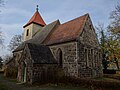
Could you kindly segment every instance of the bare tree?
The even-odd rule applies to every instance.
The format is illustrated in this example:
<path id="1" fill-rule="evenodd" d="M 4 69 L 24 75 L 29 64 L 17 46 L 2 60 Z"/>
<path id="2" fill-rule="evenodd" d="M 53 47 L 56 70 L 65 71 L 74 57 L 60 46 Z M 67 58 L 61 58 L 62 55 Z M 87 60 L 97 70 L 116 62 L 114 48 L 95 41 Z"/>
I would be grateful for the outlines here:
<path id="1" fill-rule="evenodd" d="M 0 32 L 0 47 L 1 49 L 4 45 L 2 44 L 4 43 L 3 34 L 1 30 Z"/>
<path id="2" fill-rule="evenodd" d="M 3 63 L 5 63 L 12 59 L 13 58 L 13 54 L 11 53 L 12 54 L 8 54 L 4 55 L 2 59 L 3 59 Z"/>
<path id="3" fill-rule="evenodd" d="M 109 37 L 108 41 L 108 45 L 107 45 L 109 48 L 111 59 L 115 62 L 118 69 L 119 69 L 119 63 L 118 63 L 120 59 L 120 5 L 119 3 L 111 13 L 110 16 L 111 23 L 108 27 L 108 30 L 110 34 Z"/>
<path id="4" fill-rule="evenodd" d="M 110 15 L 110 19 L 112 19 L 112 24 L 115 26 L 120 26 L 120 4 L 119 4 L 114 8 L 116 9 L 112 11 Z"/>
<path id="5" fill-rule="evenodd" d="M 116 9 L 112 11 L 110 15 L 111 24 L 108 26 L 108 31 L 110 32 L 111 36 L 112 36 L 119 41 L 120 41 L 120 4 L 119 4 L 114 8 Z"/>
<path id="6" fill-rule="evenodd" d="M 22 36 L 20 35 L 17 35 L 13 36 L 13 37 L 10 42 L 8 46 L 9 50 L 12 51 L 15 49 L 21 44 L 22 40 Z"/>

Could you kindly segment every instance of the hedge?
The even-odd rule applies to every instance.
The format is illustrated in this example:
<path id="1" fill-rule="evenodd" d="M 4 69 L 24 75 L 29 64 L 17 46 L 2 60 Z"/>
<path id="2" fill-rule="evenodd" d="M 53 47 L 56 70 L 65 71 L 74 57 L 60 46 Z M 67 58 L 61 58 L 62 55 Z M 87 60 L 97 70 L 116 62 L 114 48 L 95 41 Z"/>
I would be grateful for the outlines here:
<path id="1" fill-rule="evenodd" d="M 111 78 L 115 79 L 120 80 L 120 75 L 118 74 L 113 75 L 105 74 L 104 73 L 104 77 Z"/>
<path id="2" fill-rule="evenodd" d="M 15 68 L 6 68 L 4 71 L 4 76 L 5 76 L 9 78 L 17 78 L 17 68 L 13 67 Z"/>
<path id="3" fill-rule="evenodd" d="M 120 82 L 115 82 L 104 80 L 106 81 L 101 80 L 89 79 L 83 79 L 71 77 L 62 77 L 59 81 L 59 83 L 67 83 L 65 84 L 71 83 L 73 85 L 85 86 L 91 88 L 89 89 L 100 90 L 120 90 Z"/>

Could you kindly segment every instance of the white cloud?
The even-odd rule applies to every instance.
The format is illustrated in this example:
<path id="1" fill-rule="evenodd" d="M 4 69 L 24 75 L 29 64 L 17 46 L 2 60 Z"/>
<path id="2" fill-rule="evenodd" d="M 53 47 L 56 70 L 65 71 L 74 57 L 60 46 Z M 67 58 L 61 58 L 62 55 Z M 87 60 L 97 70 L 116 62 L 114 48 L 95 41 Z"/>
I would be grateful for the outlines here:
<path id="1" fill-rule="evenodd" d="M 17 34 L 21 34 L 23 30 L 22 29 L 22 25 L 24 24 L 0 24 L 1 30 L 3 32 L 5 40 L 6 41 L 5 44 L 8 44 L 10 40 L 13 36 Z"/>
<path id="2" fill-rule="evenodd" d="M 10 53 L 7 49 L 7 47 L 12 37 L 17 34 L 22 34 L 23 30 L 22 29 L 22 25 L 24 24 L 0 24 L 1 30 L 3 34 L 3 38 L 5 39 L 4 44 L 5 45 L 3 49 L 0 50 L 0 56 L 3 56 Z"/>
<path id="3" fill-rule="evenodd" d="M 7 45 L 12 37 L 16 34 L 20 34 L 23 32 L 22 27 L 27 21 L 29 19 L 30 19 L 34 12 L 37 4 L 39 5 L 39 9 L 40 13 L 43 17 L 47 24 L 55 20 L 60 19 L 60 20 L 62 23 L 80 16 L 86 13 L 90 13 L 90 15 L 94 24 L 97 24 L 97 22 L 101 21 L 105 23 L 109 23 L 108 22 L 109 11 L 110 13 L 111 11 L 119 0 L 40 0 L 7 0 L 5 7 L 1 7 L 2 12 L 0 15 L 1 16 L 0 19 L 1 19 L 0 23 L 0 27 L 2 27 L 2 32 L 4 33 L 5 39 L 5 44 Z M 1 55 L 1 51 L 0 53 Z"/>
<path id="4" fill-rule="evenodd" d="M 5 15 L 15 15 L 13 16 L 18 15 L 19 15 L 27 17 L 33 13 L 29 11 L 24 10 L 26 9 L 16 8 L 7 8 L 7 9 L 3 7 L 2 8 L 2 13 L 0 14 Z"/>

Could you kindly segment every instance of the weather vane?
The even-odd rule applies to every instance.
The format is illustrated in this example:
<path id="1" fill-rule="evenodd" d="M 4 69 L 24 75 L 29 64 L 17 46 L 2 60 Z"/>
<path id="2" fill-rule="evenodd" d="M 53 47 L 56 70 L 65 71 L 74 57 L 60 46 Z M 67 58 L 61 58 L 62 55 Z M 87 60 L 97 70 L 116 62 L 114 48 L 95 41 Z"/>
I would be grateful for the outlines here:
<path id="1" fill-rule="evenodd" d="M 39 7 L 38 4 L 36 10 L 38 11 L 39 10 L 38 7 Z"/>

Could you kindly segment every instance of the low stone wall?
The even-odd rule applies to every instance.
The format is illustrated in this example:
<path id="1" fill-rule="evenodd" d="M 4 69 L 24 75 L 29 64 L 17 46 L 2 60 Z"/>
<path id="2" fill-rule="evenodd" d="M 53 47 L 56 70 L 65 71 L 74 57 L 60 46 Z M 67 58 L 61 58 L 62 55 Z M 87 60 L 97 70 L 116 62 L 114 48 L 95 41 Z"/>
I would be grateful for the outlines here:
<path id="1" fill-rule="evenodd" d="M 34 64 L 33 67 L 32 71 L 33 69 L 32 74 L 32 83 L 37 82 L 42 82 L 40 83 L 47 81 L 45 82 L 52 80 L 54 80 L 56 77 L 57 72 L 58 68 L 57 69 L 57 64 Z"/>

